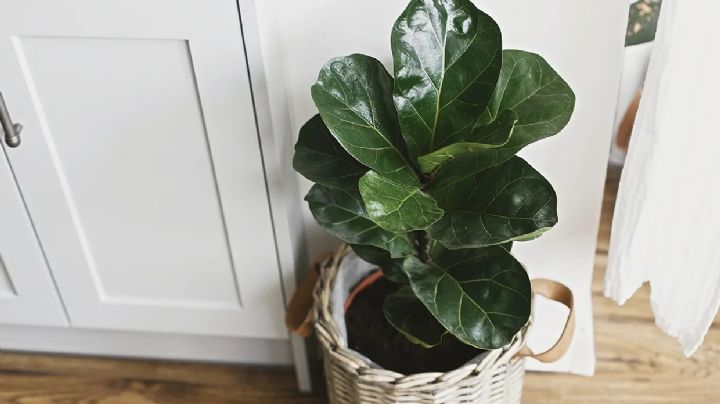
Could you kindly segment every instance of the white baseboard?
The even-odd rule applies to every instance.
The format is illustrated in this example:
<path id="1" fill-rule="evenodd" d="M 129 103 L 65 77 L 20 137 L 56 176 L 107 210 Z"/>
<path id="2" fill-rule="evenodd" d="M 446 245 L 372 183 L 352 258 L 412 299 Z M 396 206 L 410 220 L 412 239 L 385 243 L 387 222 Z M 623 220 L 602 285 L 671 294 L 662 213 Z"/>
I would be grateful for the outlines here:
<path id="1" fill-rule="evenodd" d="M 162 359 L 288 366 L 293 364 L 289 340 L 279 339 L 257 339 L 132 332 L 26 326 L 0 325 L 0 350 L 108 356 L 120 357 Z"/>

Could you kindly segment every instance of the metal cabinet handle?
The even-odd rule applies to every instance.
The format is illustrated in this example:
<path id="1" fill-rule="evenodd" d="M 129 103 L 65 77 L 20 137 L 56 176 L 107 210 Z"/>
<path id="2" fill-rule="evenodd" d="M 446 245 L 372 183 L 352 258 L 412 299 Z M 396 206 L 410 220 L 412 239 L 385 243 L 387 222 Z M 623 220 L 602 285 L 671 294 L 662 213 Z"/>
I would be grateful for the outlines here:
<path id="1" fill-rule="evenodd" d="M 8 147 L 14 148 L 19 146 L 21 142 L 20 136 L 19 136 L 23 128 L 22 124 L 13 124 L 8 111 L 1 92 L 0 93 L 0 123 L 4 132 L 5 136 L 5 141 Z"/>

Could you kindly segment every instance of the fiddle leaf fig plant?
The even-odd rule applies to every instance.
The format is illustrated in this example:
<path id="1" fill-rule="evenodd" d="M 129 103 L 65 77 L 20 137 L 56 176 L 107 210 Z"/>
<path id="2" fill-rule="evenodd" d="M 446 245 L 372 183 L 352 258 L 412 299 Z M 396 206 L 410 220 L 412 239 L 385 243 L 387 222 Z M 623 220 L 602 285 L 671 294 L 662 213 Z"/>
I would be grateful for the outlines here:
<path id="1" fill-rule="evenodd" d="M 394 78 L 377 59 L 359 53 L 330 60 L 321 70 L 311 94 L 319 112 L 301 129 L 295 149 L 294 169 L 315 183 L 305 198 L 315 219 L 326 231 L 350 244 L 357 255 L 381 268 L 388 279 L 399 284 L 398 291 L 387 296 L 383 308 L 387 321 L 411 341 L 429 348 L 438 345 L 447 333 L 476 348 L 493 349 L 507 345 L 529 319 L 531 288 L 526 270 L 510 253 L 512 242 L 535 239 L 557 223 L 557 199 L 551 184 L 517 153 L 527 145 L 560 132 L 570 119 L 576 98 L 570 87 L 540 55 L 518 50 L 503 50 L 500 29 L 492 18 L 476 8 L 470 0 L 412 0 L 394 25 L 391 36 Z"/>

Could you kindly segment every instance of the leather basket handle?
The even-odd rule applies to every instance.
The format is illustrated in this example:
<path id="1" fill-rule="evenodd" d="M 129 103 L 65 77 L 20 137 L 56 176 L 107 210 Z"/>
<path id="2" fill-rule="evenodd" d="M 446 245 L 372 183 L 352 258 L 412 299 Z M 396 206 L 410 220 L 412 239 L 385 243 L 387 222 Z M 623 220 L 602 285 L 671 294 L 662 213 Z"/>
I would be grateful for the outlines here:
<path id="1" fill-rule="evenodd" d="M 298 285 L 295 292 L 288 305 L 285 317 L 285 322 L 287 327 L 291 332 L 303 337 L 307 337 L 312 333 L 313 325 L 312 311 L 313 299 L 313 291 L 316 283 L 319 277 L 320 267 L 332 254 L 326 253 L 318 257 Z"/>
<path id="2" fill-rule="evenodd" d="M 573 339 L 575 328 L 575 319 L 574 300 L 572 291 L 565 285 L 555 281 L 544 279 L 536 279 L 532 281 L 533 293 L 539 294 L 551 300 L 559 302 L 568 307 L 569 313 L 567 320 L 562 333 L 554 345 L 546 351 L 541 353 L 534 353 L 529 347 L 525 346 L 517 355 L 519 357 L 530 357 L 544 363 L 551 363 L 557 361 L 565 355 Z"/>

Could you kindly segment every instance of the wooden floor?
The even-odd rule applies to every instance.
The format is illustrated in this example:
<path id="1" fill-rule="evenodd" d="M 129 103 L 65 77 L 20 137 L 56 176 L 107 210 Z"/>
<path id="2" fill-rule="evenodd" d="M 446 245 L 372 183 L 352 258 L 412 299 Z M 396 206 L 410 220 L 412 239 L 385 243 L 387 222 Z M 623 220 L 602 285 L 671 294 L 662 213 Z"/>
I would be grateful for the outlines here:
<path id="1" fill-rule="evenodd" d="M 648 290 L 644 289 L 622 308 L 602 296 L 602 281 L 606 260 L 611 214 L 619 176 L 617 171 L 609 171 L 608 180 L 593 287 L 596 347 L 598 360 L 596 376 L 591 378 L 568 375 L 531 373 L 527 374 L 523 403 L 720 403 L 720 322 L 716 321 L 698 353 L 690 359 L 685 359 L 678 344 L 655 328 L 650 310 Z M 250 369 L 234 366 L 88 358 L 8 353 L 0 353 L 0 403 L 34 404 L 39 403 L 199 403 L 322 403 L 326 401 L 319 395 L 296 394 L 294 374 L 288 369 Z"/>

